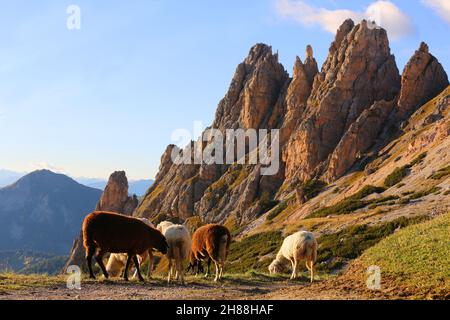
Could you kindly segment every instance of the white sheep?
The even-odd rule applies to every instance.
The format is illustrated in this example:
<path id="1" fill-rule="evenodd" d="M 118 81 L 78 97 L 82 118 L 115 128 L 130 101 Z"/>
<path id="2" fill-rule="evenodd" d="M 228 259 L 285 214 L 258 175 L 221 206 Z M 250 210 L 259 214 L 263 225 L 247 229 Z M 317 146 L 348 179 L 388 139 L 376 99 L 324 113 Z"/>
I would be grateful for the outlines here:
<path id="1" fill-rule="evenodd" d="M 126 265 L 127 260 L 128 256 L 126 253 L 112 253 L 109 257 L 106 267 L 108 274 L 113 277 L 119 277 Z M 141 255 L 137 256 L 140 267 L 148 258 L 149 260 L 149 265 L 147 275 L 150 278 L 153 267 L 153 254 L 149 253 L 150 252 L 146 252 Z M 144 218 L 138 218 L 142 221 L 148 225 L 154 228 L 155 227 L 148 219 Z M 137 278 L 137 270 L 136 268 L 133 278 Z"/>
<path id="2" fill-rule="evenodd" d="M 157 228 L 166 238 L 169 247 L 168 251 L 166 255 L 168 259 L 169 263 L 168 272 L 168 283 L 170 283 L 174 264 L 175 266 L 176 273 L 175 277 L 180 280 L 181 283 L 184 284 L 184 273 L 183 262 L 188 259 L 191 247 L 191 238 L 190 234 L 188 230 L 184 225 L 174 224 L 168 221 L 165 221 L 158 224 Z"/>
<path id="3" fill-rule="evenodd" d="M 310 281 L 313 282 L 314 276 L 314 272 L 313 265 L 317 257 L 317 250 L 318 244 L 314 237 L 313 233 L 305 231 L 299 231 L 285 238 L 275 260 L 269 265 L 269 271 L 271 274 L 276 273 L 282 273 L 286 264 L 290 261 L 292 265 L 292 272 L 291 279 L 297 279 L 301 260 L 306 259 L 306 266 L 309 271 L 311 276 Z"/>

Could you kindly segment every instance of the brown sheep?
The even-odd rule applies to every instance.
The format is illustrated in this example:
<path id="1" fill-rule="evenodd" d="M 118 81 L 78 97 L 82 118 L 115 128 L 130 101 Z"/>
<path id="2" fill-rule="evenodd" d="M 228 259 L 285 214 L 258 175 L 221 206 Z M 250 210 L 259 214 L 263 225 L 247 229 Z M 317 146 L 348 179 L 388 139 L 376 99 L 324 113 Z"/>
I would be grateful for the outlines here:
<path id="1" fill-rule="evenodd" d="M 128 269 L 132 259 L 133 259 L 138 274 L 139 280 L 144 281 L 140 271 L 137 255 L 141 255 L 155 248 L 162 253 L 166 255 L 168 248 L 167 242 L 161 232 L 149 226 L 145 223 L 138 219 L 114 213 L 101 211 L 89 213 L 84 220 L 82 228 L 83 236 L 83 242 L 86 252 L 86 257 L 90 275 L 91 278 L 96 279 L 92 269 L 92 258 L 94 255 L 105 277 L 108 278 L 108 274 L 101 258 L 107 253 L 124 253 L 128 254 L 128 259 L 125 267 L 124 278 L 128 282 Z"/>
<path id="2" fill-rule="evenodd" d="M 231 242 L 231 236 L 229 230 L 223 226 L 215 224 L 208 224 L 197 229 L 192 236 L 192 244 L 190 256 L 190 264 L 189 269 L 194 268 L 198 271 L 201 267 L 201 261 L 207 259 L 208 261 L 208 270 L 205 277 L 209 275 L 211 261 L 215 262 L 216 274 L 214 281 L 218 281 L 222 278 L 224 266 L 229 251 L 229 247 Z"/>

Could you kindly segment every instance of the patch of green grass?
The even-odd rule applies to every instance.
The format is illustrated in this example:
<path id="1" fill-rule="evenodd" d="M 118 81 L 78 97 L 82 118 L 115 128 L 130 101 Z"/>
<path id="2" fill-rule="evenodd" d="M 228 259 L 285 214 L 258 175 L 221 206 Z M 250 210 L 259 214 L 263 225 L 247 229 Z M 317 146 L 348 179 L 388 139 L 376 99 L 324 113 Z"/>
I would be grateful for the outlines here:
<path id="1" fill-rule="evenodd" d="M 403 180 L 403 178 L 407 176 L 409 172 L 409 168 L 406 166 L 402 166 L 404 167 L 397 168 L 390 174 L 388 175 L 384 181 L 384 186 L 389 187 L 391 187 L 395 185 Z"/>
<path id="2" fill-rule="evenodd" d="M 366 266 L 373 265 L 379 266 L 384 274 L 390 276 L 394 279 L 401 279 L 402 284 L 427 292 L 431 291 L 438 295 L 440 291 L 445 297 L 450 291 L 450 248 L 449 241 L 450 219 L 450 213 L 434 219 L 418 224 L 410 226 L 381 241 L 376 245 L 369 249 L 361 256 L 361 260 Z"/>
<path id="3" fill-rule="evenodd" d="M 278 202 L 280 201 L 271 199 L 270 193 L 266 191 L 267 192 L 263 192 L 260 198 L 260 214 L 262 214 L 270 210 L 274 207 L 280 203 Z"/>
<path id="4" fill-rule="evenodd" d="M 27 275 L 12 273 L 0 273 L 0 292 L 15 290 L 20 290 L 33 288 L 40 287 L 45 287 L 59 285 L 65 285 L 66 280 L 66 276 L 49 276 L 45 274 L 31 274 Z"/>
<path id="5" fill-rule="evenodd" d="M 358 200 L 362 199 L 370 195 L 376 193 L 383 193 L 386 189 L 382 187 L 372 186 L 373 185 L 369 185 L 365 186 L 359 191 L 347 199 Z"/>
<path id="6" fill-rule="evenodd" d="M 436 186 L 429 189 L 417 192 L 414 193 L 409 196 L 409 200 L 414 200 L 419 199 L 426 196 L 437 192 L 441 190 L 441 187 Z"/>
<path id="7" fill-rule="evenodd" d="M 411 168 L 416 165 L 422 162 L 425 157 L 428 155 L 425 151 L 424 153 L 422 153 L 418 156 L 412 161 L 408 164 L 402 167 L 398 168 L 395 169 L 392 173 L 388 175 L 384 181 L 384 186 L 387 187 L 391 187 L 398 184 L 399 183 L 408 175 Z"/>
<path id="8" fill-rule="evenodd" d="M 313 179 L 307 181 L 302 184 L 300 188 L 303 190 L 305 198 L 309 200 L 315 197 L 323 191 L 323 189 L 328 185 L 325 182 L 317 179 Z"/>
<path id="9" fill-rule="evenodd" d="M 340 192 L 340 188 L 338 187 L 337 187 L 331 192 L 334 194 L 336 194 Z"/>
<path id="10" fill-rule="evenodd" d="M 286 201 L 284 201 L 280 203 L 267 215 L 266 220 L 267 221 L 273 220 L 276 217 L 288 207 L 288 205 Z"/>
<path id="11" fill-rule="evenodd" d="M 439 180 L 442 178 L 447 176 L 450 175 L 450 166 L 445 167 L 440 169 L 429 177 L 430 179 Z"/>
<path id="12" fill-rule="evenodd" d="M 427 152 L 423 152 L 412 161 L 408 164 L 409 169 L 410 168 L 422 162 L 425 157 L 427 156 Z"/>
<path id="13" fill-rule="evenodd" d="M 353 226 L 345 229 L 337 233 L 321 236 L 318 240 L 319 244 L 318 255 L 318 263 L 319 269 L 326 271 L 331 271 L 342 267 L 347 260 L 357 258 L 363 251 L 377 243 L 392 233 L 398 228 L 402 228 L 409 225 L 422 222 L 428 218 L 424 216 L 420 216 L 408 219 L 409 218 L 402 217 L 395 220 L 374 226 L 364 225 Z"/>
<path id="14" fill-rule="evenodd" d="M 385 188 L 369 185 L 364 187 L 359 191 L 353 195 L 344 199 L 336 204 L 331 206 L 322 208 L 313 212 L 309 217 L 325 217 L 329 215 L 339 215 L 348 214 L 362 208 L 374 203 L 383 203 L 381 202 L 392 200 L 392 198 L 390 197 L 363 201 L 362 199 L 373 193 L 381 193 L 385 191 Z"/>
<path id="15" fill-rule="evenodd" d="M 272 231 L 268 232 L 260 233 L 246 237 L 239 241 L 232 242 L 229 255 L 227 261 L 227 272 L 232 273 L 244 273 L 249 270 L 252 269 L 259 271 L 267 272 L 267 268 L 273 259 L 268 257 L 262 258 L 265 255 L 277 252 L 282 242 L 282 236 L 280 231 Z"/>

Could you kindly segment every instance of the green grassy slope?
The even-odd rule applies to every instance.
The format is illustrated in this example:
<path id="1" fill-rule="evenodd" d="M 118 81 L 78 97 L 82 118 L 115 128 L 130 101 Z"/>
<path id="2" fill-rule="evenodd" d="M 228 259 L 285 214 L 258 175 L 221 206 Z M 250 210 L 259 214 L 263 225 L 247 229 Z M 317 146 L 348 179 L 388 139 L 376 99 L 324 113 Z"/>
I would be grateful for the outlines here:
<path id="1" fill-rule="evenodd" d="M 376 265 L 381 268 L 382 274 L 413 288 L 422 291 L 438 291 L 445 294 L 450 294 L 450 213 L 426 222 L 410 226 L 397 232 L 391 236 L 384 239 L 376 245 L 368 249 L 361 257 L 361 261 L 367 266 L 372 265 Z"/>

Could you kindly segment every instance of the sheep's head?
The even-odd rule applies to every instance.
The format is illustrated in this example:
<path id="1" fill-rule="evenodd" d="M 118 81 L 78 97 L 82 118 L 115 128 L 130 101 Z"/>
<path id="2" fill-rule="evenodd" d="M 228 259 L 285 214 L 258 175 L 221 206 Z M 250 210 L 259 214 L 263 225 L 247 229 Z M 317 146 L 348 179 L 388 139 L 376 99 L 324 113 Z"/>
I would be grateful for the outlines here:
<path id="1" fill-rule="evenodd" d="M 160 232 L 164 234 L 167 228 L 175 224 L 171 223 L 173 222 L 167 221 L 162 221 L 164 222 L 160 222 L 157 226 L 156 229 L 160 231 Z"/>
<path id="2" fill-rule="evenodd" d="M 268 269 L 270 273 L 270 274 L 274 274 L 279 273 L 277 274 L 283 273 L 285 272 L 285 268 L 284 264 L 277 260 L 275 260 L 269 265 Z"/>

